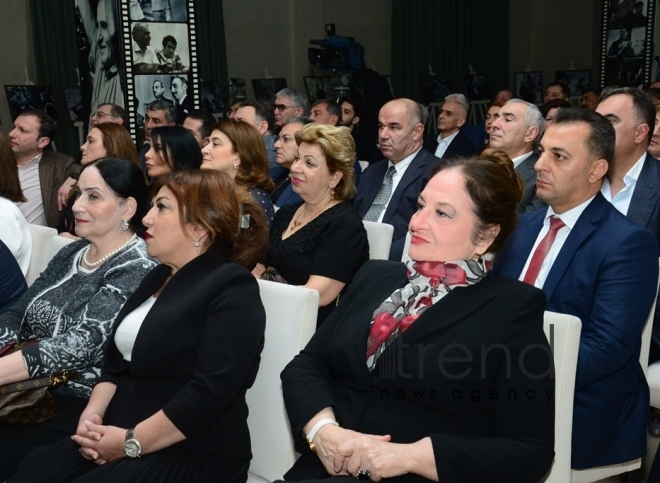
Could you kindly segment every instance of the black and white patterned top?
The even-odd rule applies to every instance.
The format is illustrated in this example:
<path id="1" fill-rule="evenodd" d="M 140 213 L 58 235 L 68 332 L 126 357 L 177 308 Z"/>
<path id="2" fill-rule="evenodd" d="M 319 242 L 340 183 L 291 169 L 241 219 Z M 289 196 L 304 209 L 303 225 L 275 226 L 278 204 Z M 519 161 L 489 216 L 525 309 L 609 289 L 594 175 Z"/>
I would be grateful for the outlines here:
<path id="1" fill-rule="evenodd" d="M 38 338 L 40 343 L 23 348 L 22 352 L 30 377 L 40 377 L 72 369 L 77 369 L 79 378 L 58 388 L 57 392 L 87 399 L 100 374 L 107 340 L 111 333 L 116 316 L 128 298 L 136 289 L 144 277 L 158 262 L 146 255 L 146 243 L 139 238 L 93 271 L 80 269 L 80 258 L 89 242 L 82 240 L 66 245 L 50 262 L 47 268 L 15 305 L 0 317 L 0 348 L 14 339 L 21 341 Z"/>

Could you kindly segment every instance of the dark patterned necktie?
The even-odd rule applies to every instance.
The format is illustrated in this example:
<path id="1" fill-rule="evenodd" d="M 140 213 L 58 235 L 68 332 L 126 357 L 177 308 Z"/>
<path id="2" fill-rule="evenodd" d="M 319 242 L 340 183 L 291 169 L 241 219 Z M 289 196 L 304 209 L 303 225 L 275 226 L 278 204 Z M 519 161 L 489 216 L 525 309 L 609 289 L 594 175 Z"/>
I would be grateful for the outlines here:
<path id="1" fill-rule="evenodd" d="M 393 182 L 393 177 L 396 171 L 395 166 L 390 166 L 384 178 L 383 183 L 367 213 L 365 215 L 363 219 L 367 221 L 377 222 L 378 221 L 383 210 L 390 198 L 392 192 Z"/>

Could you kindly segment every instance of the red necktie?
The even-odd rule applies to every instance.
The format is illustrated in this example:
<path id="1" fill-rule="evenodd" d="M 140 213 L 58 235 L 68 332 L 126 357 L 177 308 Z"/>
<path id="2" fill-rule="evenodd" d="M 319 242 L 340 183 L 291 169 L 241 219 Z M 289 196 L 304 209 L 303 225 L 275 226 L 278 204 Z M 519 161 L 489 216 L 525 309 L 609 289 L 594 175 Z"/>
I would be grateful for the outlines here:
<path id="1" fill-rule="evenodd" d="M 538 245 L 533 255 L 525 275 L 523 281 L 531 285 L 534 285 L 539 274 L 543 262 L 556 238 L 558 230 L 565 226 L 565 225 L 561 219 L 553 215 L 550 219 L 550 228 L 548 232 Z"/>

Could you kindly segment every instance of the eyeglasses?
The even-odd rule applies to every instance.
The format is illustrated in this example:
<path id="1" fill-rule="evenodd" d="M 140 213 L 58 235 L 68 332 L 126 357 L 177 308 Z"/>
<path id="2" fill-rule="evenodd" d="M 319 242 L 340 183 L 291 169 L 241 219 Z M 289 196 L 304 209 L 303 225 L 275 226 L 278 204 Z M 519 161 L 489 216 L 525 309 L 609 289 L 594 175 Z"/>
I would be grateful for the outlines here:
<path id="1" fill-rule="evenodd" d="M 106 113 L 101 111 L 99 111 L 91 115 L 92 118 L 97 118 L 102 119 L 106 117 L 111 117 L 115 118 L 118 117 L 110 113 Z"/>
<path id="2" fill-rule="evenodd" d="M 275 111 L 281 111 L 279 112 L 286 111 L 284 110 L 291 108 L 295 108 L 299 106 L 288 106 L 281 104 L 275 104 L 274 107 Z"/>

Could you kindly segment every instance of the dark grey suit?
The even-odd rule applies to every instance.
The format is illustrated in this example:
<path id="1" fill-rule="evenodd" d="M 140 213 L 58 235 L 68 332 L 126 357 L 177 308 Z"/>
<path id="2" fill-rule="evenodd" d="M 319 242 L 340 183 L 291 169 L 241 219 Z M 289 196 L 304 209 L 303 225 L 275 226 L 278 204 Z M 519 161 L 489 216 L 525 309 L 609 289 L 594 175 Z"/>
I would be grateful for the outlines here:
<path id="1" fill-rule="evenodd" d="M 639 225 L 652 232 L 660 250 L 660 161 L 647 153 L 645 161 L 636 183 L 635 187 L 627 213 L 627 217 Z M 653 328 L 652 339 L 655 344 L 660 345 L 660 306 L 656 305 L 656 309 Z M 651 353 L 651 357 L 658 351 L 652 348 Z"/>
<path id="2" fill-rule="evenodd" d="M 525 187 L 525 194 L 518 206 L 518 210 L 519 214 L 534 211 L 539 208 L 547 206 L 536 197 L 536 173 L 534 166 L 539 157 L 537 153 L 534 152 L 514 169 L 523 180 Z"/>

